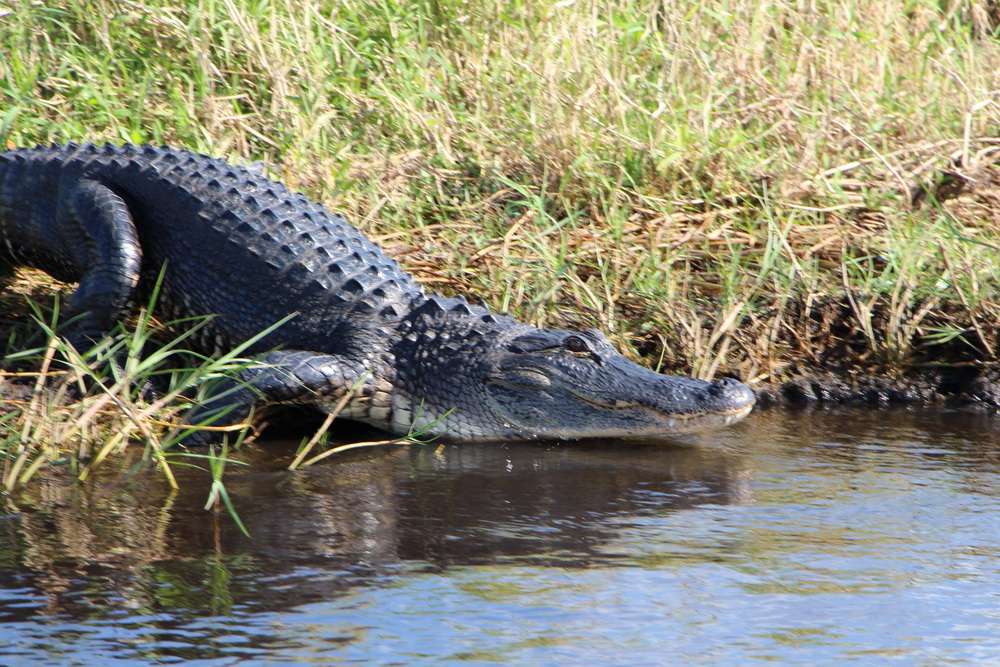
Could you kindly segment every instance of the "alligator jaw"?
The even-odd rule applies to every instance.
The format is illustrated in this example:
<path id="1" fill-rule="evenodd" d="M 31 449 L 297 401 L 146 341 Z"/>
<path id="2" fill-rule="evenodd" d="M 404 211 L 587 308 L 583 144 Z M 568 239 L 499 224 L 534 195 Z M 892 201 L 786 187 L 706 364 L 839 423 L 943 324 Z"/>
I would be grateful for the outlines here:
<path id="1" fill-rule="evenodd" d="M 680 413 L 664 413 L 642 404 L 631 408 L 611 408 L 620 410 L 633 409 L 645 414 L 645 419 L 636 419 L 636 426 L 632 427 L 628 426 L 595 431 L 583 434 L 555 427 L 548 435 L 559 440 L 605 439 L 638 440 L 649 442 L 660 440 L 670 440 L 672 436 L 721 428 L 737 423 L 753 411 L 754 401 L 730 408 L 711 411 Z M 591 402 L 595 407 L 601 404 Z"/>
<path id="2" fill-rule="evenodd" d="M 471 434 L 450 430 L 438 432 L 436 436 L 453 443 L 499 443 L 525 441 L 549 442 L 602 441 L 618 441 L 634 443 L 644 443 L 675 442 L 676 437 L 730 426 L 742 420 L 752 412 L 754 405 L 750 404 L 724 412 L 678 415 L 668 417 L 649 411 L 661 419 L 659 427 L 651 430 L 639 430 L 635 428 L 624 427 L 599 430 L 594 429 L 583 432 L 559 426 L 550 426 L 540 432 L 532 431 L 515 424 L 507 423 L 502 431 Z"/>
<path id="3" fill-rule="evenodd" d="M 640 439 L 650 441 L 667 438 L 674 435 L 705 431 L 732 425 L 742 420 L 751 413 L 755 404 L 752 402 L 743 406 L 724 411 L 705 413 L 683 414 L 665 417 L 663 430 L 657 433 L 623 434 L 616 437 L 627 439 Z"/>
<path id="4" fill-rule="evenodd" d="M 659 440 L 675 435 L 730 425 L 745 417 L 753 408 L 756 397 L 750 388 L 736 380 L 723 379 L 712 382 L 656 373 L 624 358 L 597 332 L 580 333 L 522 327 L 506 344 L 485 352 L 497 360 L 486 382 L 486 396 L 489 409 L 509 431 L 487 439 L 529 439 L 560 440 L 602 439 Z"/>

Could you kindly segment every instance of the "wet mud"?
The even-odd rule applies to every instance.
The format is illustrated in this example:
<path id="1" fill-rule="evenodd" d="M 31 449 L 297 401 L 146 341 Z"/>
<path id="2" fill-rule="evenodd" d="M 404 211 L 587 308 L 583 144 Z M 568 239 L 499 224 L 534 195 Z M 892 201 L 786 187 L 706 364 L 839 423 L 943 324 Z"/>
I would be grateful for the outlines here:
<path id="1" fill-rule="evenodd" d="M 888 376 L 823 373 L 803 376 L 782 382 L 755 386 L 759 408 L 834 405 L 885 407 L 896 405 L 937 405 L 989 412 L 1000 409 L 1000 370 L 971 367 L 947 367 L 896 377 Z"/>

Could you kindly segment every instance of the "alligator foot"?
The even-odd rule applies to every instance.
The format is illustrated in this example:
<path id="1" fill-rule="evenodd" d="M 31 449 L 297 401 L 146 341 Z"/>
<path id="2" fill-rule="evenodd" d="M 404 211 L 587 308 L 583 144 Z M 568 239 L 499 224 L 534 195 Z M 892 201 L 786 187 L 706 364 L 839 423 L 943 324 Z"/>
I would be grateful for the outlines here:
<path id="1" fill-rule="evenodd" d="M 277 351 L 266 355 L 258 365 L 244 371 L 236 378 L 226 378 L 210 388 L 210 397 L 190 410 L 185 417 L 186 423 L 193 426 L 225 427 L 239 424 L 258 416 L 269 406 L 285 404 L 316 404 L 320 406 L 333 404 L 354 387 L 364 375 L 363 369 L 342 357 L 303 351 Z M 204 429 L 195 432 L 185 438 L 184 443 L 190 445 L 202 445 L 221 440 L 223 431 Z"/>

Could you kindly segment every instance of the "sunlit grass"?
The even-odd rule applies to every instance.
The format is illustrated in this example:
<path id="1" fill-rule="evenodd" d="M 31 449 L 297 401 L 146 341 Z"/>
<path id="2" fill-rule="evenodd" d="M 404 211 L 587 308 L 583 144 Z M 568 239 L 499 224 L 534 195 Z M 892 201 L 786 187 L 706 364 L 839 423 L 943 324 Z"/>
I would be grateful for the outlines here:
<path id="1" fill-rule="evenodd" d="M 0 22 L 0 41 L 9 47 L 10 61 L 0 65 L 1 134 L 9 146 L 82 139 L 168 143 L 246 161 L 262 159 L 276 176 L 345 212 L 431 286 L 474 295 L 537 323 L 578 322 L 607 328 L 628 351 L 704 377 L 724 370 L 757 379 L 780 377 L 789 365 L 863 348 L 869 364 L 904 365 L 948 328 L 981 357 L 996 346 L 992 333 L 973 323 L 996 321 L 996 246 L 976 244 L 995 236 L 998 221 L 978 201 L 948 208 L 928 200 L 914 209 L 910 197 L 922 186 L 932 194 L 945 169 L 972 175 L 982 189 L 991 186 L 987 165 L 1000 144 L 995 132 L 1000 48 L 993 37 L 989 4 L 877 0 L 829 3 L 491 2 L 246 2 L 205 0 L 181 7 L 161 2 L 16 3 Z M 836 336 L 816 330 L 823 317 L 845 318 Z"/>
<path id="2" fill-rule="evenodd" d="M 227 157 L 236 162 L 262 161 L 271 175 L 346 214 L 430 288 L 477 298 L 536 324 L 599 326 L 629 355 L 669 370 L 709 377 L 725 372 L 760 382 L 819 367 L 903 369 L 927 359 L 993 361 L 996 348 L 999 184 L 991 163 L 1000 146 L 996 91 L 1000 89 L 1000 52 L 989 2 L 901 0 L 801 3 L 722 2 L 429 0 L 414 2 L 200 0 L 180 5 L 154 0 L 71 0 L 59 3 L 8 3 L 0 13 L 0 139 L 9 146 L 80 140 L 166 143 Z M 32 428 L 59 428 L 39 398 Z M 156 444 L 127 420 L 119 443 L 138 436 L 155 456 Z M 48 397 L 77 380 L 46 387 Z M 128 394 L 119 376 L 107 388 Z"/>
<path id="3" fill-rule="evenodd" d="M 8 494 L 30 483 L 40 472 L 53 467 L 66 470 L 82 482 L 107 460 L 135 443 L 145 447 L 137 465 L 156 467 L 172 488 L 177 489 L 173 466 L 207 464 L 212 483 L 206 508 L 222 503 L 242 532 L 247 532 L 229 498 L 221 477 L 229 459 L 228 436 L 234 435 L 237 450 L 253 426 L 248 422 L 221 427 L 207 425 L 214 415 L 207 415 L 202 423 L 188 423 L 184 418 L 191 405 L 200 402 L 213 381 L 234 377 L 258 363 L 241 355 L 253 344 L 284 323 L 280 322 L 226 353 L 207 357 L 185 348 L 210 318 L 195 318 L 159 324 L 153 317 L 159 285 L 133 322 L 121 326 L 83 353 L 62 337 L 58 326 L 72 326 L 72 321 L 60 323 L 58 304 L 48 313 L 32 302 L 34 329 L 46 340 L 44 347 L 10 350 L 2 357 L 2 368 L 24 367 L 38 370 L 0 372 L 0 382 L 31 380 L 30 389 L 21 401 L 7 393 L 0 416 L 0 485 Z M 221 454 L 211 447 L 207 455 L 179 446 L 193 431 L 204 430 L 223 431 Z"/>

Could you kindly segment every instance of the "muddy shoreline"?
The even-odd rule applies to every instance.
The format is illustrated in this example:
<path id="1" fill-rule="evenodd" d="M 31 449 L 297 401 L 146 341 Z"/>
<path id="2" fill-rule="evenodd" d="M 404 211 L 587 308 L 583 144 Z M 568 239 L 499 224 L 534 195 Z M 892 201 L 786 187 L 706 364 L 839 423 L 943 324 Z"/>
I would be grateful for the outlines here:
<path id="1" fill-rule="evenodd" d="M 802 375 L 779 383 L 755 385 L 759 408 L 821 406 L 866 406 L 876 408 L 909 405 L 931 405 L 969 409 L 976 411 L 989 412 L 1000 410 L 1000 370 L 975 367 L 947 367 L 896 377 L 872 375 L 846 375 L 829 372 Z"/>

